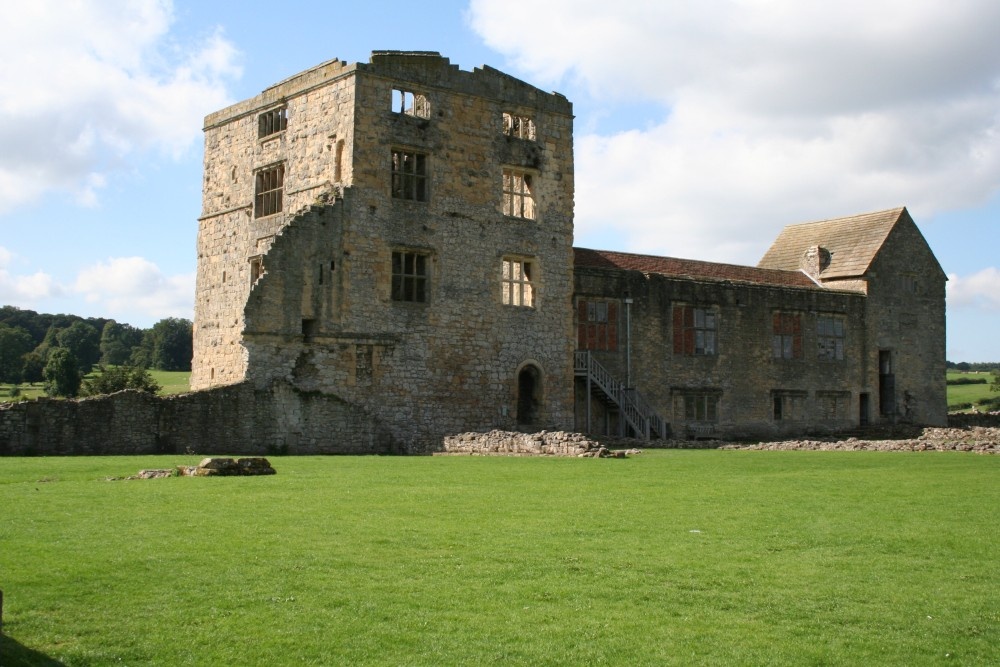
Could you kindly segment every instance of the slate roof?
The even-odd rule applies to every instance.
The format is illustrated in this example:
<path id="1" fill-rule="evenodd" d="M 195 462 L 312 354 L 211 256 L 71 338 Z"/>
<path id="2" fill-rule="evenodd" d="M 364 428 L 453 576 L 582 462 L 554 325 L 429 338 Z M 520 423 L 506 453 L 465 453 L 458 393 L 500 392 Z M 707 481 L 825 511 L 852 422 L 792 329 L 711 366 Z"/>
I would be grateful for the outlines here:
<path id="1" fill-rule="evenodd" d="M 796 270 L 800 268 L 803 256 L 810 247 L 818 245 L 830 251 L 830 263 L 820 274 L 820 279 L 859 277 L 865 274 L 892 229 L 902 217 L 909 215 L 904 206 L 882 211 L 808 223 L 789 225 L 780 234 L 758 264 L 761 269 Z"/>
<path id="2" fill-rule="evenodd" d="M 797 268 L 787 271 L 656 256 L 580 248 L 574 248 L 575 268 L 584 268 L 634 270 L 649 274 L 704 280 L 740 282 L 774 286 L 820 288 L 815 282 Z"/>

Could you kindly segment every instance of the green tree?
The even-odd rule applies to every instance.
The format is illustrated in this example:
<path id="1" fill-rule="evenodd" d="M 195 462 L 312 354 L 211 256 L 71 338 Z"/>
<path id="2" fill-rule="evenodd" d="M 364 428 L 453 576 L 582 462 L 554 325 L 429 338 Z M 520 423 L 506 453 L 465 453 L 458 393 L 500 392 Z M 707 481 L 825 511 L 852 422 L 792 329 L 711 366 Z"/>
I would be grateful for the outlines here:
<path id="1" fill-rule="evenodd" d="M 993 381 L 989 389 L 994 392 L 1000 392 L 1000 371 L 993 375 Z"/>
<path id="2" fill-rule="evenodd" d="M 102 331 L 100 342 L 101 363 L 107 365 L 128 365 L 133 349 L 141 344 L 143 336 L 143 330 L 127 324 L 120 324 L 111 319 L 105 325 Z"/>
<path id="3" fill-rule="evenodd" d="M 82 321 L 76 321 L 66 328 L 58 332 L 56 338 L 59 347 L 67 348 L 77 360 L 80 368 L 85 372 L 89 371 L 100 359 L 100 333 L 93 326 Z"/>
<path id="4" fill-rule="evenodd" d="M 10 383 L 14 384 L 23 381 L 24 356 L 33 350 L 35 346 L 34 340 L 29 332 L 21 327 L 11 327 L 0 323 L 0 382 Z"/>
<path id="5" fill-rule="evenodd" d="M 45 393 L 52 396 L 74 397 L 78 393 L 81 381 L 77 359 L 68 349 L 58 347 L 51 350 L 43 372 Z"/>
<path id="6" fill-rule="evenodd" d="M 44 380 L 43 373 L 45 365 L 45 359 L 37 350 L 27 353 L 24 357 L 22 376 L 22 381 L 32 383 L 41 382 Z"/>
<path id="7" fill-rule="evenodd" d="M 83 382 L 82 395 L 89 396 L 104 394 L 108 394 L 128 389 L 132 389 L 155 394 L 160 390 L 160 386 L 146 369 L 132 366 L 126 366 L 106 367 L 101 365 L 96 376 Z"/>
<path id="8" fill-rule="evenodd" d="M 151 330 L 152 346 L 151 364 L 154 368 L 171 371 L 191 371 L 191 362 L 193 354 L 193 326 L 190 320 L 178 318 L 166 318 L 156 323 Z"/>

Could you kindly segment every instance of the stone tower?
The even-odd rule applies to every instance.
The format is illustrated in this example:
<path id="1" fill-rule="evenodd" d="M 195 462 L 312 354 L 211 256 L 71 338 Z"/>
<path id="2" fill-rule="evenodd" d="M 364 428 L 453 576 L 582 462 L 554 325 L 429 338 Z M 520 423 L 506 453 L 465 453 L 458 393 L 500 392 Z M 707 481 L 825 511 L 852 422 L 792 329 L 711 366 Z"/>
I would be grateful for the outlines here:
<path id="1" fill-rule="evenodd" d="M 199 223 L 192 389 L 247 382 L 260 389 L 282 383 L 302 395 L 334 396 L 370 416 L 407 448 L 426 447 L 443 433 L 489 427 L 569 428 L 573 421 L 572 235 L 573 231 L 572 106 L 562 95 L 547 93 L 489 67 L 464 72 L 436 53 L 377 51 L 366 65 L 333 60 L 294 76 L 206 118 L 203 211 Z"/>

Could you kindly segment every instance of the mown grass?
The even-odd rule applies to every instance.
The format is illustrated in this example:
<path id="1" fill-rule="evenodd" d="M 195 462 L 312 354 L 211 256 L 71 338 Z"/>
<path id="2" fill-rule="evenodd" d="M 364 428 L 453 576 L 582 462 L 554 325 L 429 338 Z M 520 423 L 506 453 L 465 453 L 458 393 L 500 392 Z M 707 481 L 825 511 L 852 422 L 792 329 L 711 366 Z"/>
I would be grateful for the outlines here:
<path id="1" fill-rule="evenodd" d="M 0 458 L 0 585 L 5 593 L 4 666 L 48 657 L 69 664 L 557 665 L 880 664 L 995 664 L 1000 658 L 1000 597 L 994 560 L 1000 546 L 1000 458 L 938 453 L 654 451 L 626 460 L 447 457 L 275 457 L 276 477 L 104 481 L 145 468 L 197 462 L 187 457 Z"/>
<path id="2" fill-rule="evenodd" d="M 996 399 L 1000 394 L 991 391 L 990 387 L 994 376 L 988 373 L 983 373 L 948 371 L 947 376 L 948 380 L 963 378 L 986 380 L 985 384 L 947 385 L 947 403 L 950 411 L 968 411 L 968 404 L 978 405 L 985 400 Z M 984 405 L 981 409 L 995 409 Z"/>
<path id="3" fill-rule="evenodd" d="M 151 370 L 150 374 L 160 384 L 161 388 L 159 395 L 167 395 L 190 392 L 190 371 L 169 371 Z M 46 396 L 43 387 L 43 383 L 26 383 L 18 385 L 20 396 L 11 396 L 12 385 L 0 383 L 0 402 L 7 402 L 19 400 L 28 400 Z M 95 373 L 91 373 L 84 377 L 93 377 Z"/>

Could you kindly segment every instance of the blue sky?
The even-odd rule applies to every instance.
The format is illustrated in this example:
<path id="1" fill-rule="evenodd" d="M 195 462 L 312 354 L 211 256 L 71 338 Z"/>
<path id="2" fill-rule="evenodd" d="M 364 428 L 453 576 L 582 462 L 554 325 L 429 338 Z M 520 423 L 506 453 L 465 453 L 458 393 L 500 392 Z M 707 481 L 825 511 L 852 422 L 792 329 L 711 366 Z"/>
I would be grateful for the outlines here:
<path id="1" fill-rule="evenodd" d="M 0 115 L 0 302 L 38 311 L 109 317 L 145 328 L 164 316 L 193 317 L 195 238 L 201 202 L 202 117 L 324 60 L 366 61 L 373 49 L 437 50 L 466 70 L 486 63 L 573 101 L 576 115 L 576 245 L 754 265 L 784 225 L 907 205 L 949 277 L 948 358 L 953 361 L 1000 361 L 1000 262 L 997 258 L 1000 184 L 1000 7 L 994 0 L 848 0 L 838 3 L 798 0 L 637 1 L 511 0 L 240 3 L 151 0 L 36 0 L 5 16 Z"/>

